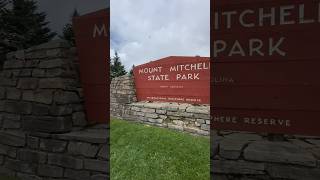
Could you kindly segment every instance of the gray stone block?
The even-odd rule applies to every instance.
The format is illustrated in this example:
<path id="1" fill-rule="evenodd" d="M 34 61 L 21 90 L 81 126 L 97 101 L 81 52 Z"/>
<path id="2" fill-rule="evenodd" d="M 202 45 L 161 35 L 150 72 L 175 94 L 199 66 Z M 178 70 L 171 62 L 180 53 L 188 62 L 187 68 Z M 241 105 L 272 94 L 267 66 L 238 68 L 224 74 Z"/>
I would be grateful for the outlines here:
<path id="1" fill-rule="evenodd" d="M 71 71 L 64 70 L 66 69 L 59 68 L 56 68 L 52 69 L 47 69 L 46 76 L 47 77 L 64 77 L 68 78 L 71 77 L 76 76 L 74 72 L 73 74 Z"/>
<path id="2" fill-rule="evenodd" d="M 20 89 L 36 89 L 38 85 L 38 79 L 36 78 L 21 78 L 20 80 L 19 78 L 18 86 L 16 86 Z"/>
<path id="3" fill-rule="evenodd" d="M 156 109 L 156 113 L 159 114 L 165 115 L 166 114 L 166 110 Z"/>
<path id="4" fill-rule="evenodd" d="M 2 155 L 7 156 L 12 158 L 16 158 L 17 154 L 17 149 L 13 147 L 1 144 L 0 145 L 0 155 Z"/>
<path id="5" fill-rule="evenodd" d="M 25 67 L 28 68 L 36 68 L 37 67 L 39 62 L 41 61 L 37 60 L 28 60 L 27 62 L 26 60 Z"/>
<path id="6" fill-rule="evenodd" d="M 24 67 L 24 61 L 22 60 L 8 60 L 10 61 L 5 61 L 3 67 L 5 69 L 19 69 Z"/>
<path id="7" fill-rule="evenodd" d="M 0 88 L 0 99 L 4 99 L 6 94 L 6 89 L 1 87 Z"/>
<path id="8" fill-rule="evenodd" d="M 291 166 L 285 165 L 271 164 L 269 165 L 268 165 L 266 169 L 272 178 L 286 179 L 301 180 L 319 180 L 320 178 L 320 170 L 317 168 L 307 168 Z"/>
<path id="9" fill-rule="evenodd" d="M 72 106 L 68 105 L 62 105 L 60 106 L 54 105 L 52 106 L 51 106 L 50 110 L 50 114 L 54 116 L 60 116 L 71 115 L 73 111 L 73 110 Z"/>
<path id="10" fill-rule="evenodd" d="M 73 92 L 61 91 L 59 91 L 55 93 L 54 97 L 54 101 L 58 104 L 66 104 L 77 103 L 81 102 L 79 96 L 78 97 L 77 93 Z"/>
<path id="11" fill-rule="evenodd" d="M 155 109 L 146 108 L 143 108 L 142 107 L 141 112 L 148 113 L 155 113 Z"/>
<path id="12" fill-rule="evenodd" d="M 257 141 L 250 144 L 249 145 L 244 151 L 244 158 L 248 160 L 257 161 L 267 162 L 282 163 L 294 164 L 306 166 L 315 167 L 316 165 L 316 160 L 312 153 L 305 150 L 288 142 L 275 142 L 261 141 Z"/>
<path id="13" fill-rule="evenodd" d="M 93 158 L 97 155 L 99 148 L 97 145 L 93 145 L 89 143 L 81 142 L 70 142 L 68 146 L 68 151 L 70 154 L 77 155 L 81 155 L 87 157 Z"/>
<path id="14" fill-rule="evenodd" d="M 51 49 L 46 51 L 47 57 L 50 58 L 60 58 L 67 57 L 68 55 L 67 51 L 64 49 L 60 49 L 60 48 L 58 49 Z"/>
<path id="15" fill-rule="evenodd" d="M 49 107 L 51 107 L 46 105 L 40 104 L 38 104 L 34 103 L 32 109 L 33 107 L 33 115 L 37 115 L 44 116 L 49 114 Z"/>
<path id="16" fill-rule="evenodd" d="M 70 168 L 75 169 L 82 169 L 83 167 L 83 160 L 81 159 L 76 158 L 72 157 L 69 155 L 51 154 L 49 154 L 48 157 L 48 164 L 61 166 L 62 167 Z"/>
<path id="17" fill-rule="evenodd" d="M 43 77 L 46 77 L 46 71 L 42 69 L 34 69 L 32 72 L 32 77 L 41 77 L 39 78 Z"/>
<path id="18" fill-rule="evenodd" d="M 210 135 L 210 132 L 209 131 L 199 130 L 198 129 L 197 134 L 206 136 Z"/>
<path id="19" fill-rule="evenodd" d="M 5 101 L 1 100 L 0 101 L 0 112 L 6 111 L 5 110 Z"/>
<path id="20" fill-rule="evenodd" d="M 210 106 L 191 106 L 187 108 L 186 111 L 187 112 L 197 114 L 205 114 L 209 115 L 210 113 Z"/>
<path id="21" fill-rule="evenodd" d="M 85 126 L 87 125 L 87 121 L 86 116 L 84 112 L 76 112 L 72 114 L 72 119 L 74 127 L 75 126 Z"/>
<path id="22" fill-rule="evenodd" d="M 67 132 L 71 131 L 72 125 L 71 117 L 59 117 L 39 116 L 27 116 L 22 119 L 23 128 L 26 130 L 31 131 L 45 132 L 52 133 L 58 133 Z"/>
<path id="23" fill-rule="evenodd" d="M 174 125 L 169 123 L 168 126 L 169 129 L 175 129 L 173 130 L 183 131 L 183 127 L 182 126 Z"/>
<path id="24" fill-rule="evenodd" d="M 66 169 L 64 175 L 64 177 L 77 180 L 89 180 L 90 178 L 90 171 L 80 170 Z"/>
<path id="25" fill-rule="evenodd" d="M 27 115 L 25 114 L 31 114 L 32 112 L 32 104 L 27 102 L 10 101 L 6 101 L 5 104 L 5 111 L 9 113 L 23 114 Z"/>
<path id="26" fill-rule="evenodd" d="M 36 137 L 28 136 L 27 139 L 27 146 L 32 149 L 38 149 L 39 147 L 39 143 L 40 141 L 38 137 Z"/>
<path id="27" fill-rule="evenodd" d="M 21 98 L 21 94 L 22 94 L 20 90 L 15 88 L 7 88 L 6 93 L 7 91 L 7 99 L 12 100 L 19 100 Z"/>
<path id="28" fill-rule="evenodd" d="M 19 77 L 31 77 L 32 73 L 32 69 L 22 69 L 19 74 Z"/>
<path id="29" fill-rule="evenodd" d="M 5 119 L 4 118 L 2 127 L 5 129 L 17 129 L 21 128 L 21 122 L 19 121 L 15 121 L 7 119 Z"/>
<path id="30" fill-rule="evenodd" d="M 98 154 L 98 157 L 106 160 L 110 159 L 110 153 L 108 145 L 104 145 L 100 150 Z"/>
<path id="31" fill-rule="evenodd" d="M 185 117 L 189 118 L 192 117 L 194 116 L 192 115 L 194 114 L 185 112 L 177 111 L 167 111 L 167 115 L 170 116 Z"/>
<path id="32" fill-rule="evenodd" d="M 46 51 L 34 51 L 36 50 L 32 47 L 26 50 L 25 58 L 29 60 L 32 59 L 44 59 L 48 58 L 46 54 Z"/>
<path id="33" fill-rule="evenodd" d="M 200 124 L 204 124 L 205 122 L 205 120 L 203 119 L 197 119 L 196 122 Z"/>
<path id="34" fill-rule="evenodd" d="M 26 91 L 25 90 L 22 94 L 22 100 L 27 101 L 34 101 L 34 92 L 30 90 Z"/>
<path id="35" fill-rule="evenodd" d="M 7 53 L 6 58 L 9 62 L 10 61 L 18 59 L 24 59 L 24 53 L 25 55 L 24 50 L 18 50 L 20 51 L 16 51 Z"/>
<path id="36" fill-rule="evenodd" d="M 201 127 L 202 130 L 209 131 L 210 129 L 210 125 L 206 124 L 202 124 Z"/>
<path id="37" fill-rule="evenodd" d="M 66 60 L 64 59 L 62 59 L 58 58 L 60 59 L 45 60 L 40 62 L 39 67 L 42 68 L 57 68 L 65 66 L 63 65 L 66 64 Z"/>
<path id="38" fill-rule="evenodd" d="M 210 114 L 193 114 L 194 118 L 201 119 L 210 120 Z"/>
<path id="39" fill-rule="evenodd" d="M 12 170 L 4 167 L 0 166 L 0 175 L 5 176 L 11 177 L 15 177 L 15 173 L 16 175 L 15 171 Z"/>
<path id="40" fill-rule="evenodd" d="M 186 132 L 195 133 L 197 132 L 198 128 L 190 127 L 184 127 L 184 129 Z"/>
<path id="41" fill-rule="evenodd" d="M 212 163 L 212 167 L 216 167 L 211 170 L 215 173 L 228 174 L 253 174 L 251 175 L 260 174 L 265 174 L 264 169 L 265 171 L 265 165 L 262 163 L 257 163 L 241 161 L 233 161 L 217 160 L 213 160 Z"/>
<path id="42" fill-rule="evenodd" d="M 158 114 L 154 113 L 147 113 L 146 112 L 145 117 L 150 118 L 158 118 Z"/>
<path id="43" fill-rule="evenodd" d="M 23 132 L 13 131 L 0 131 L 0 144 L 2 144 L 17 147 L 23 147 L 26 143 L 26 138 L 24 133 Z"/>
<path id="44" fill-rule="evenodd" d="M 2 155 L 0 155 L 0 164 L 1 166 L 4 162 L 4 156 Z"/>
<path id="45" fill-rule="evenodd" d="M 43 180 L 41 177 L 34 175 L 27 174 L 18 172 L 17 175 L 18 178 L 22 180 Z"/>
<path id="46" fill-rule="evenodd" d="M 96 160 L 91 159 L 88 159 L 84 160 L 84 169 L 88 170 L 97 171 L 105 173 L 108 173 L 109 168 L 109 164 L 108 161 Z"/>
<path id="47" fill-rule="evenodd" d="M 8 158 L 7 158 L 5 162 L 4 167 L 15 171 L 26 173 L 32 173 L 32 174 L 36 173 L 37 167 L 36 169 L 36 165 L 28 163 L 21 161 L 15 160 Z"/>
<path id="48" fill-rule="evenodd" d="M 70 79 L 56 78 L 46 78 L 44 79 L 40 79 L 39 84 L 39 88 L 44 89 L 64 89 L 66 90 L 73 85 L 74 81 Z"/>
<path id="49" fill-rule="evenodd" d="M 51 177 L 57 177 L 55 178 L 63 177 L 63 168 L 55 166 L 48 165 L 42 164 L 44 165 L 38 166 L 38 173 L 40 176 Z"/>
<path id="50" fill-rule="evenodd" d="M 20 121 L 21 120 L 21 116 L 17 114 L 13 114 L 3 113 L 2 116 L 4 120 L 13 121 Z"/>
<path id="51" fill-rule="evenodd" d="M 14 86 L 14 88 L 17 84 L 17 79 L 8 78 L 0 77 L 0 86 L 10 86 L 10 87 Z"/>
<path id="52" fill-rule="evenodd" d="M 72 104 L 71 106 L 73 111 L 75 112 L 84 111 L 84 105 L 82 104 Z"/>
<path id="53" fill-rule="evenodd" d="M 100 144 L 109 142 L 108 141 L 108 132 L 105 130 L 93 130 L 91 131 L 75 131 L 68 133 L 62 134 L 58 134 L 53 137 L 55 137 L 60 139 L 73 140 L 82 141 L 91 143 L 95 143 Z"/>
<path id="54" fill-rule="evenodd" d="M 240 141 L 236 139 L 230 139 L 226 138 L 222 140 L 221 139 L 220 144 L 219 153 L 221 157 L 228 159 L 238 159 L 240 156 L 242 152 L 242 149 L 250 142 L 248 141 Z"/>
<path id="55" fill-rule="evenodd" d="M 105 180 L 109 179 L 109 176 L 105 174 L 97 174 L 92 176 L 91 175 L 91 180 Z"/>
<path id="56" fill-rule="evenodd" d="M 56 152 L 64 152 L 67 146 L 67 142 L 66 141 L 50 139 L 41 139 L 40 144 L 40 149 L 45 151 Z"/>
<path id="57" fill-rule="evenodd" d="M 47 155 L 46 153 L 34 150 L 23 149 L 18 151 L 18 159 L 28 162 L 33 163 L 46 163 L 47 159 Z"/>
<path id="58" fill-rule="evenodd" d="M 48 105 L 52 104 L 53 98 L 53 91 L 49 90 L 42 90 L 34 92 L 34 100 L 32 101 L 39 103 L 48 104 Z"/>

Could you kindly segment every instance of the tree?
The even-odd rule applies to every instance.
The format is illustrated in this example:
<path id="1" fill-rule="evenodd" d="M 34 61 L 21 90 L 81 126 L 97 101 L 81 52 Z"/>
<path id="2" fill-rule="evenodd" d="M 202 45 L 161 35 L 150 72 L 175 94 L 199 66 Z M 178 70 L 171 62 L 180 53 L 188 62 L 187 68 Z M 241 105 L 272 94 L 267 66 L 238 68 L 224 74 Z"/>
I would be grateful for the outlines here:
<path id="1" fill-rule="evenodd" d="M 111 60 L 110 69 L 110 78 L 113 79 L 113 78 L 121 76 L 127 74 L 126 70 L 125 69 L 124 65 L 122 65 L 120 58 L 118 55 L 117 51 L 116 51 L 114 56 Z"/>
<path id="2" fill-rule="evenodd" d="M 7 10 L 6 6 L 8 2 L 6 1 L 8 0 L 0 0 L 0 25 L 1 23 L 0 30 L 0 48 L 3 49 L 6 43 L 5 42 L 5 25 L 4 16 L 7 12 Z"/>
<path id="3" fill-rule="evenodd" d="M 57 33 L 52 32 L 48 27 L 48 23 L 50 23 L 46 21 L 46 14 L 43 12 L 38 12 L 38 8 L 36 2 L 29 0 L 12 0 L 11 2 L 12 8 L 7 11 L 3 14 L 2 19 L 4 23 L 3 26 L 4 30 L 5 38 L 13 47 L 13 49 L 24 49 L 50 41 Z"/>
<path id="4" fill-rule="evenodd" d="M 130 68 L 129 75 L 132 76 L 133 76 L 133 71 L 135 67 L 135 65 L 132 65 L 131 70 Z"/>
<path id="5" fill-rule="evenodd" d="M 69 42 L 71 44 L 69 45 L 75 46 L 75 37 L 73 27 L 72 21 L 71 23 L 68 23 L 63 27 L 62 36 L 59 37 Z M 71 17 L 71 22 L 73 18 L 79 16 L 79 14 L 77 10 L 78 9 L 75 9 Z"/>

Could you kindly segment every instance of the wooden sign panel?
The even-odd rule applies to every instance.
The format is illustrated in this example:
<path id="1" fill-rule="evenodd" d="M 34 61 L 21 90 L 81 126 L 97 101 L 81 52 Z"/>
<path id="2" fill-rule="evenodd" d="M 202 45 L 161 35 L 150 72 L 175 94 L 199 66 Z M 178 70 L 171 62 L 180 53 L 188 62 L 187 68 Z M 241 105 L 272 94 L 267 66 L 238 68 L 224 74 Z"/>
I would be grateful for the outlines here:
<path id="1" fill-rule="evenodd" d="M 80 76 L 82 84 L 85 102 L 86 113 L 89 121 L 94 122 L 107 122 L 109 119 L 109 62 L 108 60 L 110 56 L 109 45 L 109 9 L 105 9 L 75 18 L 73 22 L 76 39 L 76 46 L 78 54 L 80 70 Z"/>
<path id="2" fill-rule="evenodd" d="M 210 62 L 208 57 L 174 57 L 172 56 L 134 67 L 134 75 L 136 91 L 138 101 L 151 101 L 174 102 L 196 104 L 209 104 L 210 98 Z"/>
<path id="3" fill-rule="evenodd" d="M 211 88 L 211 105 L 212 129 L 218 129 L 276 133 L 310 135 L 320 135 L 320 70 L 320 56 L 318 43 L 320 42 L 320 0 L 285 0 L 281 1 L 269 0 L 244 0 L 230 1 L 216 0 L 211 2 L 211 54 L 212 58 L 211 65 L 212 69 Z"/>

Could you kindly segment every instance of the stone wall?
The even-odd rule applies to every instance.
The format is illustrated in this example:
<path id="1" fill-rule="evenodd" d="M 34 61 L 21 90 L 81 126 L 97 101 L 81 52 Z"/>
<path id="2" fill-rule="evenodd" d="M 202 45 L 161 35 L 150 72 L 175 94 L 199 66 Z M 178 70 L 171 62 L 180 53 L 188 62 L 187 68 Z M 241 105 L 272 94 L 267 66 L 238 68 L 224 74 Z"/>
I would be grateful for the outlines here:
<path id="1" fill-rule="evenodd" d="M 107 125 L 95 125 L 87 122 L 83 105 L 83 95 L 79 77 L 78 64 L 76 56 L 76 50 L 68 46 L 67 42 L 57 41 L 49 42 L 32 48 L 11 53 L 7 55 L 7 59 L 4 64 L 3 70 L 0 74 L 0 174 L 19 177 L 22 180 L 71 179 L 106 179 L 108 175 L 108 129 Z"/>
<path id="2" fill-rule="evenodd" d="M 239 132 L 223 132 L 211 131 L 211 166 L 212 178 L 215 180 L 320 180 L 320 137 L 293 136 L 285 135 L 273 135 Z"/>
<path id="3" fill-rule="evenodd" d="M 135 90 L 133 78 L 127 75 L 112 79 L 110 93 L 111 101 L 110 108 L 111 116 L 119 118 L 143 123 L 172 129 L 202 135 L 209 135 L 210 121 L 210 107 L 207 105 L 194 105 L 182 103 L 175 103 L 153 102 L 136 102 Z"/>

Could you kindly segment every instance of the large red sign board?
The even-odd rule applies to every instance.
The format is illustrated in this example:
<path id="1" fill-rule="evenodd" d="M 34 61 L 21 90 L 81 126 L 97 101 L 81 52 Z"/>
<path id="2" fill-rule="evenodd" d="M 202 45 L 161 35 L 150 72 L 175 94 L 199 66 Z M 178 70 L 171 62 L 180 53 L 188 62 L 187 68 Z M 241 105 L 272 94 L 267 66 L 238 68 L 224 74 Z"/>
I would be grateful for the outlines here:
<path id="1" fill-rule="evenodd" d="M 320 70 L 320 55 L 319 50 L 320 34 L 320 0 L 284 0 L 280 1 L 270 0 L 246 0 L 230 1 L 216 0 L 211 3 L 211 54 L 212 58 L 211 65 L 212 69 L 211 88 L 211 105 L 212 129 L 218 129 L 276 133 L 287 134 L 320 135 Z"/>
<path id="2" fill-rule="evenodd" d="M 170 56 L 162 59 L 134 67 L 134 75 L 136 91 L 138 101 L 153 101 L 172 102 L 196 104 L 210 104 L 210 62 L 208 57 L 184 57 Z"/>
<path id="3" fill-rule="evenodd" d="M 110 13 L 109 9 L 105 9 L 75 18 L 73 22 L 76 39 L 76 45 L 78 54 L 80 70 L 80 76 L 82 84 L 84 96 L 86 113 L 87 117 L 90 122 L 107 122 L 109 118 L 109 62 L 108 60 L 110 55 L 109 50 L 109 21 Z"/>

